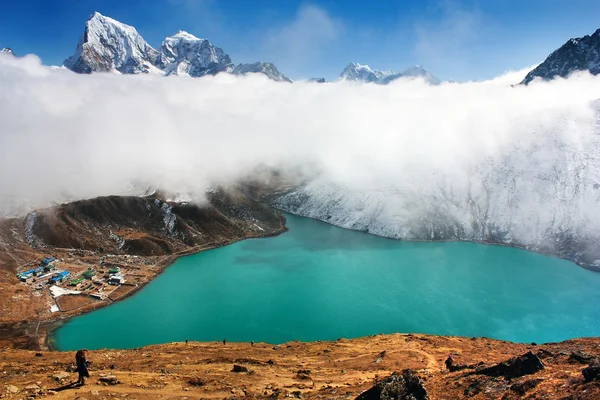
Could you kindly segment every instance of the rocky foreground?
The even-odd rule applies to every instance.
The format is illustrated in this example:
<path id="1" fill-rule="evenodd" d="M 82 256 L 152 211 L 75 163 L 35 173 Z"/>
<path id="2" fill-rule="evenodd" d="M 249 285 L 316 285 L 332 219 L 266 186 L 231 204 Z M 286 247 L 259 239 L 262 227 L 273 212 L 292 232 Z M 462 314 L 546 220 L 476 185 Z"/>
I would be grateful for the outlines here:
<path id="1" fill-rule="evenodd" d="M 102 350 L 90 352 L 91 377 L 84 387 L 75 387 L 74 352 L 45 352 L 5 349 L 0 358 L 0 397 L 14 399 L 51 397 L 58 399 L 182 399 L 188 398 L 251 399 L 299 398 L 312 399 L 493 399 L 600 399 L 600 381 L 596 380 L 600 369 L 594 365 L 600 353 L 600 339 L 581 339 L 542 345 L 518 344 L 481 338 L 469 338 L 395 334 L 329 342 L 304 343 L 296 342 L 281 345 L 240 343 L 176 343 L 129 350 Z M 446 361 L 450 353 L 454 359 L 449 371 Z"/>

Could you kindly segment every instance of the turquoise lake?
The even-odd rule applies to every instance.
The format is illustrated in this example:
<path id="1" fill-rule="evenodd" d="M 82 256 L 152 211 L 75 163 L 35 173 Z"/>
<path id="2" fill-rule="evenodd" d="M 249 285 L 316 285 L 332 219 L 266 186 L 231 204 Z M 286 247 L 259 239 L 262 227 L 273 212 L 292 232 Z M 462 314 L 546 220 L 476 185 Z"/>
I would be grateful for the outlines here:
<path id="1" fill-rule="evenodd" d="M 61 350 L 138 347 L 143 345 L 185 340 L 208 341 L 223 340 L 280 343 L 295 340 L 309 341 L 328 340 L 394 332 L 488 337 L 521 342 L 545 342 L 585 336 L 600 336 L 600 274 L 585 270 L 570 262 L 518 249 L 461 242 L 402 242 L 346 230 L 313 220 L 287 215 L 289 232 L 277 237 L 247 240 L 216 249 L 181 258 L 134 296 L 105 308 L 72 319 L 54 333 L 55 346 Z"/>

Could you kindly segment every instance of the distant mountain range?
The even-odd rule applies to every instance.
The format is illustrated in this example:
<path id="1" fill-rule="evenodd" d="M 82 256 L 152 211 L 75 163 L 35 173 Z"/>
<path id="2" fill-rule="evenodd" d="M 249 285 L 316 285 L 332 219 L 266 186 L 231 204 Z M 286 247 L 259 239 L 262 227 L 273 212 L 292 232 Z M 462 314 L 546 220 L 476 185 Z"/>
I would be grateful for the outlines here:
<path id="1" fill-rule="evenodd" d="M 220 48 L 212 45 L 208 40 L 198 38 L 188 32 L 180 31 L 172 36 L 165 38 L 158 50 L 149 45 L 133 27 L 95 12 L 86 23 L 84 32 L 79 41 L 75 54 L 64 61 L 64 66 L 78 73 L 111 72 L 126 74 L 148 73 L 167 76 L 172 75 L 180 75 L 194 77 L 200 77 L 224 72 L 242 75 L 250 73 L 261 73 L 276 81 L 293 82 L 281 73 L 272 63 L 262 62 L 234 65 L 229 56 Z"/>
<path id="2" fill-rule="evenodd" d="M 86 22 L 84 32 L 79 41 L 75 54 L 64 61 L 64 66 L 78 73 L 107 72 L 126 74 L 144 73 L 162 75 L 181 75 L 193 77 L 212 75 L 222 72 L 243 75 L 254 73 L 260 73 L 275 81 L 282 82 L 294 82 L 281 73 L 273 63 L 260 61 L 254 63 L 234 65 L 229 55 L 220 48 L 212 45 L 207 39 L 201 39 L 185 31 L 180 31 L 175 35 L 165 38 L 160 47 L 155 49 L 147 43 L 135 28 L 96 12 Z M 439 79 L 422 68 L 417 66 L 398 73 L 391 71 L 378 71 L 356 63 L 350 63 L 339 77 L 343 80 L 351 80 L 370 83 L 385 84 L 402 77 L 421 77 L 433 84 L 439 83 Z M 325 83 L 325 78 L 312 78 L 310 82 Z"/>
<path id="3" fill-rule="evenodd" d="M 400 78 L 422 78 L 427 82 L 436 86 L 440 81 L 437 77 L 430 73 L 420 66 L 415 66 L 398 73 L 390 70 L 383 71 L 372 69 L 367 65 L 363 65 L 354 62 L 347 65 L 340 75 L 341 80 L 348 80 L 380 84 L 388 84 L 393 81 Z"/>
<path id="4" fill-rule="evenodd" d="M 549 80 L 555 78 L 556 76 L 565 77 L 575 71 L 588 71 L 594 75 L 600 74 L 600 28 L 591 35 L 587 35 L 580 38 L 573 38 L 569 40 L 562 46 L 549 55 L 544 62 L 528 73 L 521 83 L 527 84 L 536 78 L 540 78 L 544 80 Z"/>
<path id="5" fill-rule="evenodd" d="M 109 72 L 124 74 L 146 73 L 166 76 L 177 75 L 200 77 L 224 72 L 239 75 L 260 73 L 275 81 L 282 82 L 294 82 L 289 78 L 281 73 L 273 63 L 260 61 L 253 63 L 234 65 L 229 55 L 221 48 L 214 46 L 206 39 L 201 39 L 185 31 L 181 31 L 164 39 L 160 47 L 155 49 L 147 43 L 135 28 L 96 12 L 86 22 L 84 32 L 78 43 L 75 54 L 64 61 L 64 66 L 78 73 Z M 521 83 L 526 85 L 536 78 L 548 80 L 558 76 L 565 77 L 575 71 L 588 71 L 595 75 L 600 74 L 600 28 L 591 35 L 571 39 L 548 56 L 545 61 L 528 73 Z M 433 85 L 439 84 L 441 80 L 420 66 L 414 66 L 400 72 L 373 69 L 366 65 L 353 62 L 346 66 L 340 75 L 338 80 L 379 84 L 384 85 L 401 78 L 420 78 Z M 308 82 L 319 83 L 326 83 L 325 78 L 310 78 Z M 0 50 L 0 54 L 14 54 L 12 49 L 5 47 Z"/>

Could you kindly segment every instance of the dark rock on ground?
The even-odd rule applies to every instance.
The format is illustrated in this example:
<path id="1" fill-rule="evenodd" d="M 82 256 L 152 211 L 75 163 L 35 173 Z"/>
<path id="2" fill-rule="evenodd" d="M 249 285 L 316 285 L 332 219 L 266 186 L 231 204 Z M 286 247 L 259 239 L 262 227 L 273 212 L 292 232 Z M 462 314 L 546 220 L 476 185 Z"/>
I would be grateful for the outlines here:
<path id="1" fill-rule="evenodd" d="M 551 352 L 545 349 L 541 349 L 537 351 L 536 354 L 540 359 L 544 359 L 554 357 L 556 356 Z"/>
<path id="2" fill-rule="evenodd" d="M 388 377 L 378 382 L 370 389 L 359 395 L 355 400 L 428 400 L 429 397 L 421 379 L 413 370 L 407 369 L 398 374 L 395 373 Z"/>
<path id="3" fill-rule="evenodd" d="M 459 364 L 455 362 L 453 358 L 449 355 L 445 362 L 446 367 L 450 372 L 454 372 L 466 369 L 471 369 L 475 368 L 475 366 L 463 364 Z"/>
<path id="4" fill-rule="evenodd" d="M 248 369 L 246 367 L 238 365 L 233 365 L 233 368 L 231 372 L 241 373 L 242 372 L 248 372 Z"/>
<path id="5" fill-rule="evenodd" d="M 205 381 L 202 378 L 198 377 L 192 377 L 188 379 L 188 383 L 191 385 L 196 386 L 203 386 L 205 385 Z"/>
<path id="6" fill-rule="evenodd" d="M 573 351 L 569 356 L 569 362 L 575 362 L 584 364 L 588 364 L 592 362 L 595 357 L 589 353 L 582 351 Z"/>
<path id="7" fill-rule="evenodd" d="M 306 380 L 306 379 L 310 379 L 310 370 L 305 369 L 301 369 L 300 371 L 299 369 L 296 375 L 296 378 Z"/>
<path id="8" fill-rule="evenodd" d="M 480 381 L 474 381 L 469 384 L 469 385 L 463 392 L 466 397 L 470 397 L 476 395 L 482 391 L 484 386 L 485 386 L 484 382 Z"/>
<path id="9" fill-rule="evenodd" d="M 508 380 L 526 375 L 533 374 L 545 368 L 543 363 L 538 356 L 534 354 L 530 351 L 524 355 L 512 358 L 490 367 L 482 368 L 474 373 L 494 377 L 499 377 L 501 376 Z"/>
<path id="10" fill-rule="evenodd" d="M 513 384 L 510 388 L 511 391 L 513 391 L 522 396 L 523 395 L 527 392 L 533 389 L 540 383 L 544 380 L 541 379 L 530 379 L 532 380 L 527 380 L 522 382 Z"/>
<path id="11" fill-rule="evenodd" d="M 594 380 L 598 380 L 600 376 L 600 363 L 598 360 L 594 360 L 590 365 L 582 370 L 582 372 L 585 382 L 590 382 Z"/>

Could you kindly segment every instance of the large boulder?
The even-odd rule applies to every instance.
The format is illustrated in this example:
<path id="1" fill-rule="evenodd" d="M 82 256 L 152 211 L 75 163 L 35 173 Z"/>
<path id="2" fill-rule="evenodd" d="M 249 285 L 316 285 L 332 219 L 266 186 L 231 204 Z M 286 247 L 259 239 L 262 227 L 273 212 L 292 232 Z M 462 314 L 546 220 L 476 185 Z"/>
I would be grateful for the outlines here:
<path id="1" fill-rule="evenodd" d="M 474 373 L 495 377 L 499 377 L 501 376 L 508 380 L 526 375 L 533 374 L 545 368 L 543 363 L 535 353 L 534 355 L 531 351 L 521 356 L 515 357 L 492 366 L 478 370 Z"/>
<path id="2" fill-rule="evenodd" d="M 582 374 L 583 374 L 585 382 L 590 382 L 594 380 L 598 380 L 600 377 L 600 363 L 598 360 L 594 360 L 590 365 L 582 370 Z"/>
<path id="3" fill-rule="evenodd" d="M 359 395 L 355 400 L 429 400 L 427 392 L 421 379 L 413 370 L 407 369 L 398 374 L 395 373 L 388 377 L 378 382 L 371 388 Z"/>

